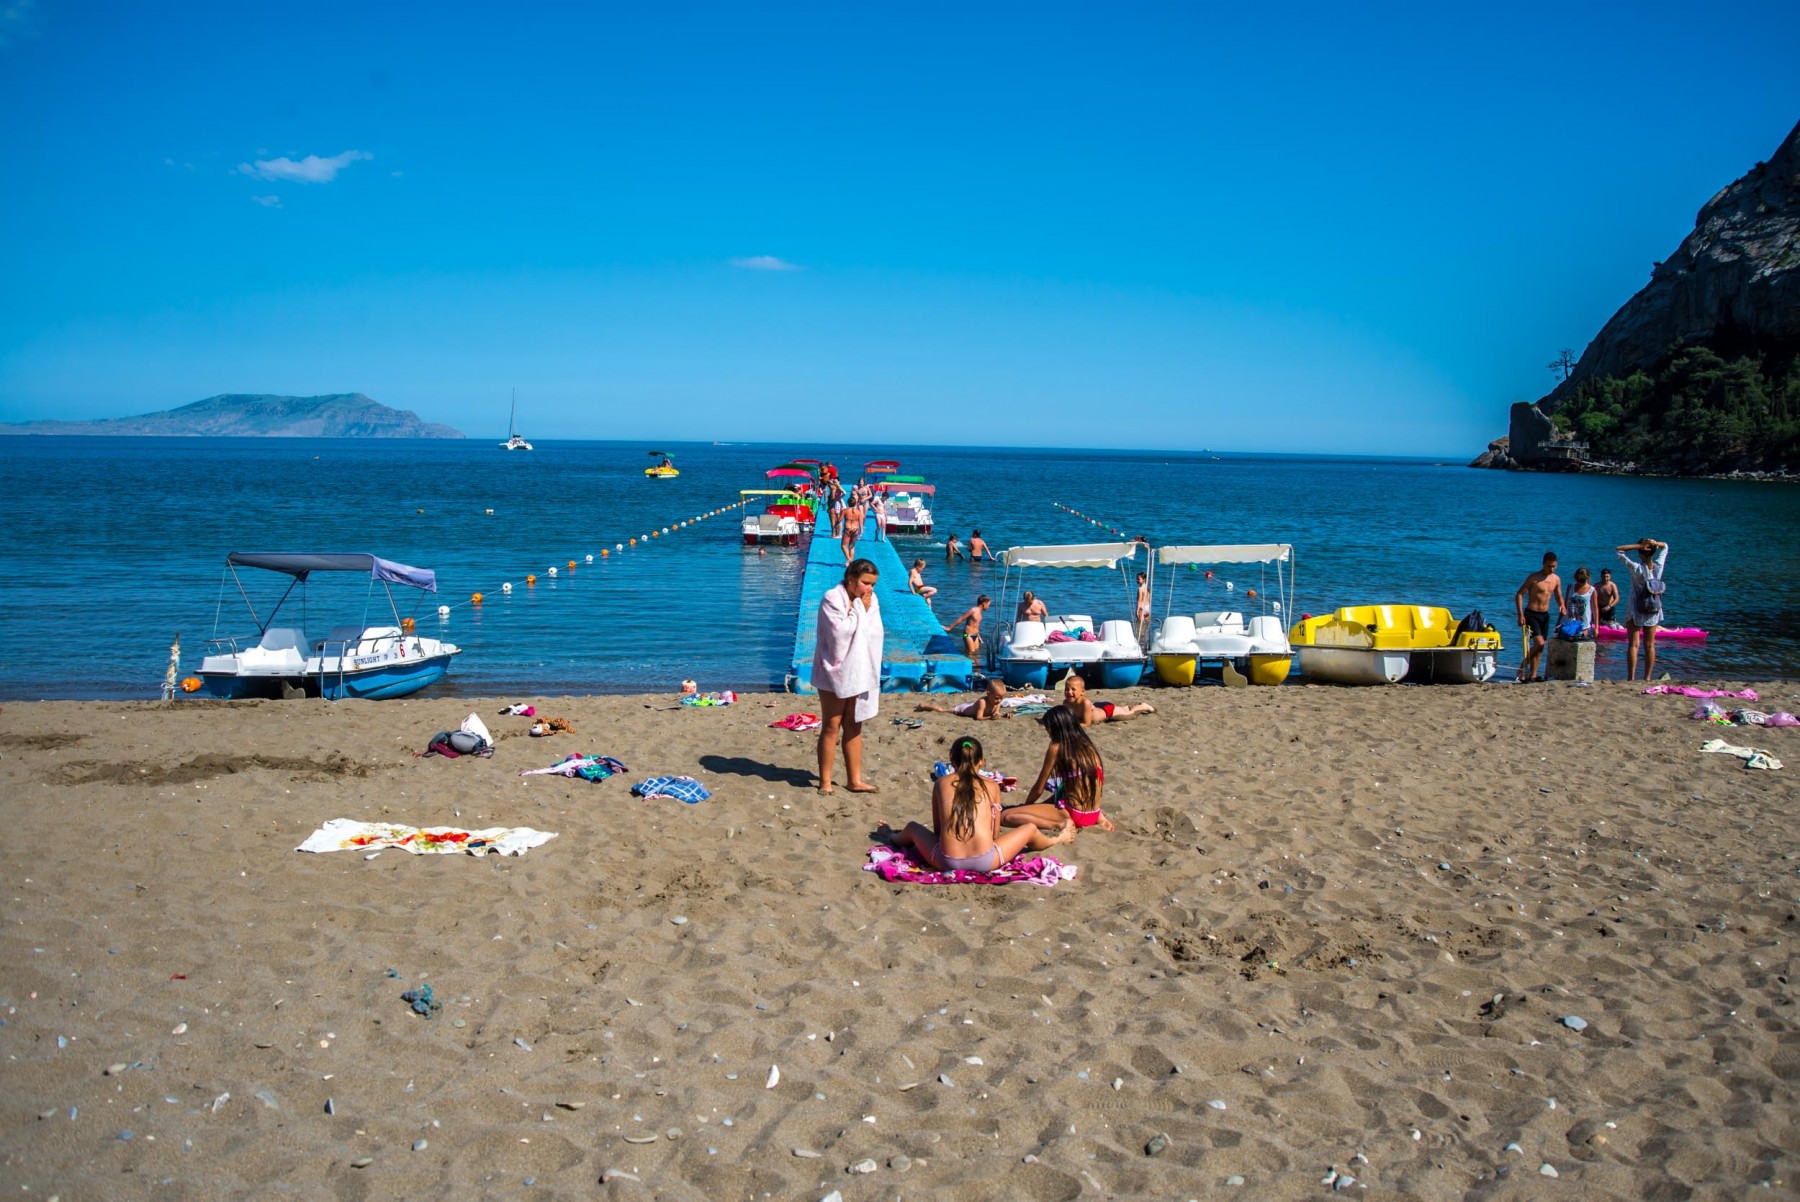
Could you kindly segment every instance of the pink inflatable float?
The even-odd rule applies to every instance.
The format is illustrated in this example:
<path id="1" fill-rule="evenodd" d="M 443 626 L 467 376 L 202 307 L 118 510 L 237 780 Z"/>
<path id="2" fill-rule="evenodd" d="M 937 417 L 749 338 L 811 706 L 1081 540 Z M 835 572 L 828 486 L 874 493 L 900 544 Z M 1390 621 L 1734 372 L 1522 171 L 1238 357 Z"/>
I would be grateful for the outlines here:
<path id="1" fill-rule="evenodd" d="M 1689 641 L 1704 641 L 1708 638 L 1706 630 L 1690 627 L 1660 627 L 1657 631 L 1657 639 L 1662 640 Z M 1600 625 L 1596 631 L 1596 637 L 1602 641 L 1624 641 L 1628 635 L 1625 627 L 1616 625 Z"/>

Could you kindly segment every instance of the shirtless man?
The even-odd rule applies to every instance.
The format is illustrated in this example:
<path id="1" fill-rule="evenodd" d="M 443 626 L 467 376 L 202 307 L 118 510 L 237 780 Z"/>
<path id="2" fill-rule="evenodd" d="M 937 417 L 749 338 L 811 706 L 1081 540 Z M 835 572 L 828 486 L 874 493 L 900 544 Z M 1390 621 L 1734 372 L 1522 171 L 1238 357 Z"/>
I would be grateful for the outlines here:
<path id="1" fill-rule="evenodd" d="M 1611 569 L 1602 569 L 1597 587 L 1599 608 L 1599 623 L 1605 625 L 1614 624 L 1617 606 L 1619 602 L 1620 594 L 1617 584 L 1613 581 Z"/>
<path id="2" fill-rule="evenodd" d="M 991 603 L 991 597 L 982 593 L 972 607 L 944 627 L 946 633 L 952 633 L 954 627 L 961 625 L 965 655 L 972 659 L 976 658 L 980 644 L 980 629 L 983 615 Z"/>
<path id="3" fill-rule="evenodd" d="M 946 562 L 966 558 L 956 535 L 952 533 L 947 536 L 946 549 Z"/>
<path id="4" fill-rule="evenodd" d="M 992 560 L 994 557 L 988 545 L 983 538 L 979 529 L 974 529 L 972 533 L 968 545 L 968 553 L 971 561 Z"/>
<path id="5" fill-rule="evenodd" d="M 1140 644 L 1146 639 L 1152 615 L 1151 588 L 1146 574 L 1139 572 L 1137 576 L 1137 597 L 1136 602 L 1137 636 Z"/>
<path id="6" fill-rule="evenodd" d="M 916 708 L 916 712 L 939 712 L 971 717 L 976 720 L 992 720 L 1012 716 L 1012 712 L 1001 705 L 1007 694 L 1007 687 L 1002 679 L 989 678 L 986 690 L 980 698 L 952 706 L 946 706 L 934 703 L 920 703 Z"/>
<path id="7" fill-rule="evenodd" d="M 1515 597 L 1519 625 L 1527 632 L 1528 642 L 1525 655 L 1517 678 L 1519 682 L 1546 679 L 1541 674 L 1541 662 L 1552 620 L 1551 602 L 1555 602 L 1557 619 L 1567 614 L 1567 606 L 1560 579 L 1556 572 L 1558 560 L 1554 552 L 1545 552 L 1541 569 L 1529 575 L 1517 590 Z"/>
<path id="8" fill-rule="evenodd" d="M 1095 702 L 1088 699 L 1085 681 L 1071 671 L 1065 681 L 1063 707 L 1069 710 L 1083 726 L 1106 722 L 1122 721 L 1141 714 L 1151 714 L 1156 712 L 1155 707 L 1147 702 L 1133 705 L 1116 705 L 1110 702 Z"/>
<path id="9" fill-rule="evenodd" d="M 1047 620 L 1047 608 L 1042 600 L 1036 597 L 1032 591 L 1025 591 L 1022 596 L 1017 608 L 1016 621 L 1036 621 L 1041 622 Z"/>

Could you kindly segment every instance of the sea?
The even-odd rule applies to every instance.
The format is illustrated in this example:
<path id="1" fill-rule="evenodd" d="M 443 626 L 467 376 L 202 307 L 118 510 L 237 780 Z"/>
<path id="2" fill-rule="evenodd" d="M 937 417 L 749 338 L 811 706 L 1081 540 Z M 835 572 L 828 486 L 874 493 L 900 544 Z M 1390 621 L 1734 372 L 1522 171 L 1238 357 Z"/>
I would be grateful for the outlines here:
<path id="1" fill-rule="evenodd" d="M 1704 643 L 1661 643 L 1657 668 L 1678 678 L 1793 679 L 1800 676 L 1800 487 L 1775 483 L 1508 473 L 1419 458 L 955 447 L 541 441 L 533 452 L 503 452 L 493 440 L 107 438 L 0 436 L 0 698 L 154 698 L 177 635 L 184 674 L 195 671 L 211 637 L 252 635 L 289 580 L 246 568 L 235 582 L 223 562 L 230 551 L 362 551 L 437 571 L 438 593 L 419 598 L 394 589 L 400 615 L 464 648 L 439 692 L 527 699 L 567 694 L 674 691 L 685 677 L 704 689 L 779 689 L 791 653 L 803 561 L 799 549 L 745 549 L 732 511 L 740 489 L 768 487 L 764 471 L 798 455 L 831 461 L 852 481 L 865 461 L 892 457 L 936 485 L 934 534 L 896 540 L 904 559 L 922 557 L 946 622 L 977 598 L 1018 587 L 997 563 L 944 562 L 944 536 L 979 531 L 992 547 L 1112 541 L 1142 534 L 1153 544 L 1292 543 L 1293 611 L 1307 614 L 1376 601 L 1481 611 L 1506 636 L 1502 680 L 1519 661 L 1513 594 L 1547 549 L 1558 553 L 1565 580 L 1579 567 L 1620 569 L 1613 547 L 1648 535 L 1669 542 L 1667 621 L 1709 631 Z M 1159 576 L 1156 612 L 1256 607 L 1277 593 L 1273 570 L 1237 566 Z M 1025 582 L 1055 611 L 1129 617 L 1132 580 L 1108 570 L 1038 570 Z M 394 621 L 386 591 L 359 578 L 318 576 L 306 592 L 305 628 L 316 638 L 338 623 Z M 667 481 L 644 476 L 652 450 L 672 453 L 682 474 Z M 1623 678 L 1623 645 L 1600 644 L 1600 676 Z"/>

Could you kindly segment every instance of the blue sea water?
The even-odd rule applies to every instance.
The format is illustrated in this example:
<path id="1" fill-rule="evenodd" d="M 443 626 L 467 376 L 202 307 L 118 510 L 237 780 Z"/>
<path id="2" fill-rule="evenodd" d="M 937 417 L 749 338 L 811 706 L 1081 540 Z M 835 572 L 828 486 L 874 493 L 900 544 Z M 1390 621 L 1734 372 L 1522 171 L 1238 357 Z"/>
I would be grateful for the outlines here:
<path id="1" fill-rule="evenodd" d="M 0 446 L 7 500 L 0 525 L 0 695 L 9 698 L 114 698 L 155 696 L 176 631 L 191 672 L 209 635 L 254 631 L 242 600 L 221 573 L 229 550 L 364 550 L 437 571 L 441 592 L 417 611 L 421 633 L 440 633 L 465 648 L 441 692 L 517 695 L 668 690 L 686 676 L 709 688 L 778 688 L 792 640 L 802 556 L 795 550 L 746 551 L 732 513 L 681 529 L 675 524 L 735 501 L 738 488 L 766 487 L 762 471 L 796 454 L 833 459 L 851 479 L 864 460 L 891 455 L 938 485 L 934 536 L 900 540 L 902 552 L 924 555 L 946 621 L 1002 581 L 999 566 L 943 563 L 943 535 L 979 527 L 993 547 L 1115 538 L 1056 507 L 1064 503 L 1156 544 L 1289 541 L 1297 548 L 1297 610 L 1312 612 L 1380 600 L 1482 610 L 1508 639 L 1503 662 L 1517 663 L 1512 594 L 1546 549 L 1558 551 L 1564 572 L 1618 565 L 1612 547 L 1647 534 L 1670 542 L 1668 621 L 1714 632 L 1704 645 L 1662 644 L 1658 664 L 1680 677 L 1800 677 L 1800 487 L 1757 483 L 1498 473 L 1421 460 L 1187 453 L 664 443 L 683 471 L 677 480 L 647 480 L 643 444 L 541 441 L 534 452 L 501 452 L 490 439 L 457 441 L 3 437 Z M 1118 575 L 1102 571 L 1035 572 L 1029 583 L 1055 610 L 1127 618 L 1132 601 Z M 1176 609 L 1239 607 L 1246 589 L 1272 587 L 1254 567 L 1180 578 Z M 315 579 L 308 631 L 362 618 L 367 582 Z M 1623 676 L 1622 646 L 1601 645 L 1601 675 Z M 270 577 L 250 594 L 264 612 L 286 580 Z M 649 546 L 601 558 L 601 550 L 657 530 Z"/>

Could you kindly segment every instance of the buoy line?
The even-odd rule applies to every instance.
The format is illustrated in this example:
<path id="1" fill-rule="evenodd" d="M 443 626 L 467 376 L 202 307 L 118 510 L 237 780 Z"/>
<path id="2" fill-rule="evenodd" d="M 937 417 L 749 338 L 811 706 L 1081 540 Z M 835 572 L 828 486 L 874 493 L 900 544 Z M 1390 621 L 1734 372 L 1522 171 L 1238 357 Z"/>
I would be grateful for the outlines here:
<path id="1" fill-rule="evenodd" d="M 608 547 L 604 546 L 598 551 L 598 561 L 602 562 L 623 557 L 633 551 L 650 548 L 653 540 L 689 529 L 708 519 L 724 515 L 743 506 L 747 502 L 739 501 L 697 514 L 690 518 L 651 528 L 647 533 L 631 536 Z M 466 601 L 440 605 L 437 610 L 440 620 L 447 620 L 454 610 L 466 606 L 479 609 L 488 595 L 486 591 L 475 591 Z M 580 566 L 597 562 L 595 553 L 589 552 L 579 558 L 570 558 L 562 568 L 552 565 L 545 569 L 544 576 L 556 580 L 562 570 L 573 574 Z M 515 589 L 512 581 L 504 581 L 496 591 L 503 596 L 509 596 Z M 527 573 L 524 577 L 525 588 L 533 588 L 538 581 L 538 573 Z"/>

